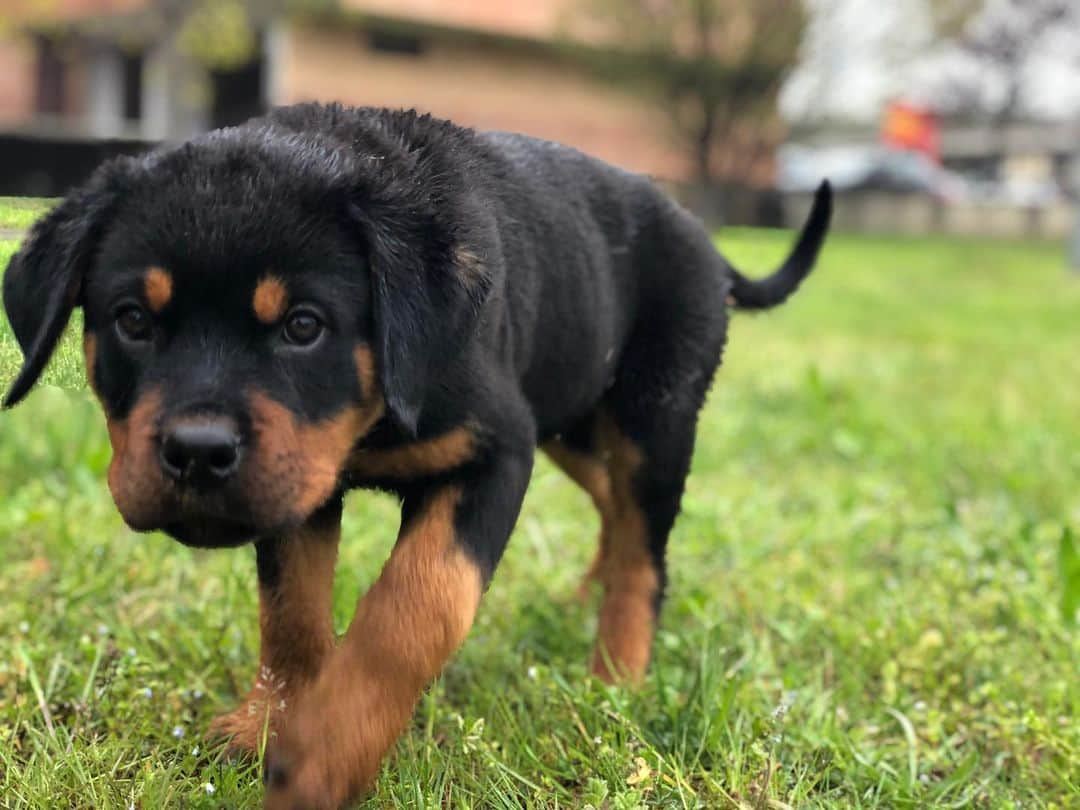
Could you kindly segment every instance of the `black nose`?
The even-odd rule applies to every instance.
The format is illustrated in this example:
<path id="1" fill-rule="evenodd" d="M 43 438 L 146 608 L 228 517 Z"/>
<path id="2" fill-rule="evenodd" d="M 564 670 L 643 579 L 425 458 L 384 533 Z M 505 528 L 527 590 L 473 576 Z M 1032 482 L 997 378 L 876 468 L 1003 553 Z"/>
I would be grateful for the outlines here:
<path id="1" fill-rule="evenodd" d="M 241 439 L 236 425 L 230 418 L 213 416 L 177 421 L 168 426 L 162 436 L 159 457 L 162 468 L 170 478 L 197 488 L 211 488 L 224 482 L 234 473 L 239 464 L 241 453 Z"/>

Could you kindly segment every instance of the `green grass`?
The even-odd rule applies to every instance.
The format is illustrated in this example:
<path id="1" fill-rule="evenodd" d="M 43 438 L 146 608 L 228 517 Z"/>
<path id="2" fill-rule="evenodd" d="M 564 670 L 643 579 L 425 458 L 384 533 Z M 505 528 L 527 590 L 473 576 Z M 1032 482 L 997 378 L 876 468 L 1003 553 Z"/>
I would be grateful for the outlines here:
<path id="1" fill-rule="evenodd" d="M 20 230 L 29 228 L 46 210 L 54 204 L 53 200 L 33 198 L 8 198 L 0 197 L 0 230 Z"/>
<path id="2" fill-rule="evenodd" d="M 604 688 L 585 677 L 596 612 L 571 596 L 593 548 L 598 523 L 586 498 L 544 460 L 539 462 L 520 522 L 467 644 L 423 702 L 367 806 L 446 807 L 1080 807 L 1080 642 L 1074 620 L 1080 592 L 1080 280 L 1065 273 L 1060 249 L 1042 244 L 836 237 L 807 288 L 776 314 L 735 317 L 726 360 L 702 419 L 693 471 L 670 550 L 671 585 L 651 676 L 638 692 Z M 101 418 L 84 390 L 76 340 L 68 338 L 39 390 L 19 409 L 0 415 L 0 792 L 6 807 L 254 807 L 262 794 L 256 768 L 229 764 L 200 738 L 212 715 L 233 705 L 253 675 L 258 644 L 252 552 L 195 553 L 159 535 L 133 535 L 115 514 L 103 481 L 109 452 Z M 396 534 L 396 506 L 385 497 L 355 492 L 349 499 L 335 601 L 338 627 L 344 628 L 358 594 L 376 574 Z M 719 242 L 739 265 L 760 271 L 773 265 L 789 244 L 787 233 L 727 231 Z M 11 379 L 18 356 L 8 332 L 0 331 L 0 383 Z"/>

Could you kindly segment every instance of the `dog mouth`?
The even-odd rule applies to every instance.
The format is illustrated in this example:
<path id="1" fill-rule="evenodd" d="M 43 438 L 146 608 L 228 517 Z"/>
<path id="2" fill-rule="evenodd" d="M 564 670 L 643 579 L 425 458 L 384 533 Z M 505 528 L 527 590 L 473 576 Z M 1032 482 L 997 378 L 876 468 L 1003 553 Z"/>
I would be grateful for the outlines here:
<path id="1" fill-rule="evenodd" d="M 263 534 L 253 523 L 233 518 L 210 516 L 198 516 L 170 522 L 161 527 L 163 531 L 184 545 L 197 548 L 233 548 L 247 544 Z"/>
<path id="2" fill-rule="evenodd" d="M 242 546 L 268 533 L 273 527 L 266 525 L 245 501 L 226 491 L 203 493 L 175 486 L 170 488 L 167 504 L 158 515 L 157 527 L 184 545 L 199 548 L 228 548 Z"/>
<path id="3" fill-rule="evenodd" d="M 171 504 L 160 512 L 154 526 L 186 546 L 198 548 L 235 548 L 262 538 L 287 534 L 303 522 L 304 517 L 291 509 L 265 511 L 245 499 L 222 492 L 201 496 L 191 492 L 174 492 Z"/>
<path id="4" fill-rule="evenodd" d="M 164 474 L 155 463 L 158 453 L 144 451 L 115 458 L 110 470 L 109 486 L 115 503 L 128 526 L 138 532 L 161 531 L 188 547 L 212 549 L 239 547 L 260 539 L 287 534 L 302 524 L 322 502 L 305 496 L 315 493 L 304 487 L 306 472 L 293 466 L 280 471 L 272 465 L 257 465 L 254 458 L 225 474 L 203 480 Z M 322 500 L 332 496 L 332 489 Z"/>
<path id="5" fill-rule="evenodd" d="M 283 500 L 272 505 L 279 508 L 267 508 L 266 502 L 253 502 L 239 493 L 227 490 L 210 493 L 200 493 L 189 489 L 166 485 L 156 488 L 144 488 L 142 496 L 129 501 L 115 500 L 126 523 L 137 532 L 162 531 L 182 544 L 193 548 L 235 548 L 266 537 L 283 535 L 295 529 L 306 518 Z"/>

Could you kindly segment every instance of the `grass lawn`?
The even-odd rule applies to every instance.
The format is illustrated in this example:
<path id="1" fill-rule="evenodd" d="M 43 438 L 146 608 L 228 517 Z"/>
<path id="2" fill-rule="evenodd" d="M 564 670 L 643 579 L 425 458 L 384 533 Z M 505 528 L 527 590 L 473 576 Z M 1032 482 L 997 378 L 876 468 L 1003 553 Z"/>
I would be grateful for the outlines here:
<path id="1" fill-rule="evenodd" d="M 671 544 L 671 585 L 650 677 L 640 690 L 608 689 L 585 678 L 595 624 L 595 606 L 580 606 L 571 595 L 593 549 L 598 522 L 585 496 L 541 459 L 515 534 L 465 647 L 422 703 L 368 806 L 447 807 L 1080 807 L 1080 639 L 1074 622 L 1080 589 L 1080 282 L 1064 273 L 1061 248 L 1047 245 L 838 236 L 830 242 L 816 275 L 788 306 L 767 316 L 736 316 L 726 360 L 702 419 L 694 468 Z M 257 650 L 256 593 L 252 551 L 193 552 L 161 536 L 131 534 L 117 516 L 103 482 L 109 451 L 101 417 L 84 389 L 76 341 L 69 338 L 47 375 L 49 383 L 0 420 L 0 790 L 4 807 L 255 807 L 262 793 L 257 767 L 232 765 L 200 738 L 213 714 L 232 707 L 253 676 Z M 337 625 L 344 630 L 358 594 L 376 575 L 396 533 L 396 505 L 386 497 L 356 492 L 349 498 L 335 600 Z M 787 233 L 732 230 L 718 240 L 735 262 L 754 272 L 773 266 L 789 244 Z M 6 326 L 0 327 L 0 384 L 10 381 L 19 357 Z M 14 248 L 0 246 L 0 267 Z"/>
<path id="2" fill-rule="evenodd" d="M 55 203 L 51 200 L 36 198 L 0 198 L 0 230 L 5 231 L 28 229 L 46 211 Z"/>

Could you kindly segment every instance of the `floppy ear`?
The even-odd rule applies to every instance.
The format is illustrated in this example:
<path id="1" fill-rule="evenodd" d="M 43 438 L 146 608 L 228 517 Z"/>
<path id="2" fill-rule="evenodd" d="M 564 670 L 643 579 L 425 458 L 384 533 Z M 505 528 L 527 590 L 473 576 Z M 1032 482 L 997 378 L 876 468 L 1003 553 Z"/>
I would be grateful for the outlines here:
<path id="1" fill-rule="evenodd" d="M 22 367 L 4 398 L 3 407 L 10 407 L 18 403 L 36 382 L 49 359 L 76 305 L 80 302 L 83 280 L 93 258 L 115 197 L 114 193 L 107 189 L 106 173 L 100 170 L 86 186 L 73 192 L 55 209 L 36 224 L 21 248 L 11 260 L 3 278 L 3 304 L 15 335 L 24 355 Z"/>
<path id="2" fill-rule="evenodd" d="M 353 218 L 360 221 L 364 229 L 372 278 L 376 353 L 383 393 L 388 410 L 401 427 L 415 435 L 427 391 L 441 372 L 462 350 L 475 330 L 483 304 L 491 288 L 491 278 L 479 249 L 457 239 L 433 212 L 416 209 L 381 215 L 377 206 L 350 205 Z"/>

